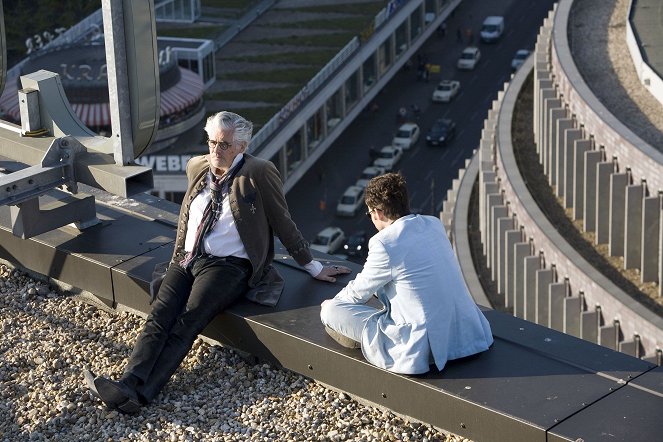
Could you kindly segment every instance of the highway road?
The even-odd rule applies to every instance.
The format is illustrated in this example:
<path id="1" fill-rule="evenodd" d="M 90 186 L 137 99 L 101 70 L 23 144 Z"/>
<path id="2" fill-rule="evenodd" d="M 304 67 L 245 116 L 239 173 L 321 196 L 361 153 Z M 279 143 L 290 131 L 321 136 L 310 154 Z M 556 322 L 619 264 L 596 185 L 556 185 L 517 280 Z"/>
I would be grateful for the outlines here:
<path id="1" fill-rule="evenodd" d="M 349 126 L 333 145 L 286 195 L 291 213 L 305 237 L 311 239 L 323 228 L 330 225 L 339 226 L 349 235 L 358 230 L 365 230 L 371 237 L 376 231 L 362 207 L 354 218 L 343 218 L 334 214 L 337 201 L 347 187 L 355 182 L 364 168 L 370 164 L 369 151 L 370 146 L 381 147 L 389 144 L 398 126 L 396 114 L 399 107 L 417 104 L 421 110 L 419 118 L 408 116 L 421 127 L 422 134 L 417 144 L 406 152 L 397 167 L 408 181 L 412 208 L 420 213 L 438 215 L 446 192 L 466 160 L 478 146 L 483 123 L 491 104 L 511 74 L 511 59 L 519 48 L 533 49 L 539 29 L 554 2 L 550 0 L 498 0 L 487 2 L 480 0 L 465 0 L 447 22 L 446 36 L 433 35 L 418 52 L 432 63 L 441 66 L 441 73 L 432 75 L 428 82 L 417 81 L 415 56 L 413 69 L 400 71 L 377 96 L 378 111 L 373 113 L 366 110 Z M 474 71 L 458 71 L 455 66 L 459 55 L 468 44 L 468 38 L 459 43 L 456 33 L 458 29 L 464 30 L 471 26 L 474 36 L 474 44 L 480 48 L 482 57 Z M 446 147 L 428 147 L 425 142 L 425 136 L 435 120 L 441 117 L 451 118 L 457 125 L 456 136 Z M 498 42 L 490 44 L 479 42 L 480 24 L 487 15 L 501 15 L 505 17 L 505 33 Z M 461 81 L 460 93 L 449 103 L 431 103 L 431 95 L 440 79 L 452 79 Z M 325 209 L 321 210 L 321 201 L 325 201 Z"/>

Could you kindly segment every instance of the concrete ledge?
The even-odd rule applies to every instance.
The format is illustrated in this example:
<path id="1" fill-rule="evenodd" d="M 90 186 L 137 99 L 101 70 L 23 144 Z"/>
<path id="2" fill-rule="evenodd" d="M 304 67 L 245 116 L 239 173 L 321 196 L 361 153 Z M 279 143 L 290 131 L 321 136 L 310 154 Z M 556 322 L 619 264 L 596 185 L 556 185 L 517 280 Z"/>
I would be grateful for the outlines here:
<path id="1" fill-rule="evenodd" d="M 625 336 L 629 340 L 633 334 L 640 334 L 647 353 L 652 354 L 658 348 L 663 347 L 663 320 L 630 297 L 599 272 L 568 244 L 547 219 L 530 194 L 517 166 L 513 151 L 511 135 L 511 124 L 513 112 L 518 95 L 532 68 L 532 58 L 515 75 L 503 101 L 498 124 L 497 161 L 496 169 L 505 195 L 505 200 L 510 202 L 511 211 L 517 215 L 519 223 L 523 226 L 526 237 L 534 239 L 535 248 L 544 251 L 547 263 L 556 265 L 557 274 L 568 277 L 574 292 L 583 291 L 588 305 L 601 305 L 606 320 L 619 319 Z"/>

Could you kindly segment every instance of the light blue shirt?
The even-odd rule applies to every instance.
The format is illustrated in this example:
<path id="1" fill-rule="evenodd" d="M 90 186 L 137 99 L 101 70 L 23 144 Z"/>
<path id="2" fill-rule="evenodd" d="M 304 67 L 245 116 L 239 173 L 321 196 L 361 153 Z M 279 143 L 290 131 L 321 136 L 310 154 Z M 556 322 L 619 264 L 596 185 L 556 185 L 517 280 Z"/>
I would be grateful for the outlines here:
<path id="1" fill-rule="evenodd" d="M 432 216 L 410 215 L 401 218 L 377 233 L 369 242 L 369 253 L 363 270 L 335 298 L 352 303 L 366 303 L 375 292 L 386 307 L 369 318 L 362 332 L 361 347 L 366 359 L 377 366 L 399 373 L 414 374 L 427 372 L 432 360 L 441 371 L 448 360 L 456 359 L 487 350 L 493 341 L 490 325 L 469 294 L 456 258 L 440 220 Z"/>

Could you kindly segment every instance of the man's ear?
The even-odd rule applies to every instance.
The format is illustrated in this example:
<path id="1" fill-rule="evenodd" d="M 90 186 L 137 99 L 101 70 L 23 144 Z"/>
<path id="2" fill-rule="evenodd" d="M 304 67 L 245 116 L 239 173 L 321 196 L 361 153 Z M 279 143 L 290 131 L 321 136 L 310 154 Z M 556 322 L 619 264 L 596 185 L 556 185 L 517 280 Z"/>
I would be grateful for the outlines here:
<path id="1" fill-rule="evenodd" d="M 374 211 L 380 221 L 384 222 L 388 221 L 388 219 L 385 215 L 384 211 L 383 211 L 379 209 L 374 209 Z"/>

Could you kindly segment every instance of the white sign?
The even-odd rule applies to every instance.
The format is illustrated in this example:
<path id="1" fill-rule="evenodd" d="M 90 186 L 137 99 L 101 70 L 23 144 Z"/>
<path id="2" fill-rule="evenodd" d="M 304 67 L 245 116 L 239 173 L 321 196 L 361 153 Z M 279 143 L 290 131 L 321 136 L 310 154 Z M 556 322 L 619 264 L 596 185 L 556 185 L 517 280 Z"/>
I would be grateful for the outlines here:
<path id="1" fill-rule="evenodd" d="M 186 173 L 186 165 L 188 161 L 194 155 L 149 155 L 147 156 L 143 156 L 137 159 L 136 162 L 141 165 L 147 167 L 151 167 L 156 172 L 181 173 Z"/>

